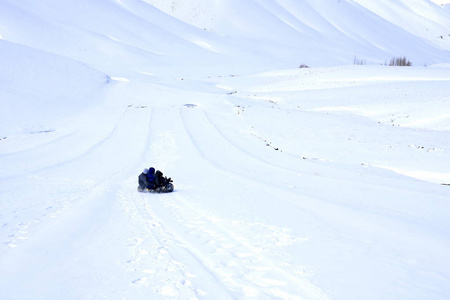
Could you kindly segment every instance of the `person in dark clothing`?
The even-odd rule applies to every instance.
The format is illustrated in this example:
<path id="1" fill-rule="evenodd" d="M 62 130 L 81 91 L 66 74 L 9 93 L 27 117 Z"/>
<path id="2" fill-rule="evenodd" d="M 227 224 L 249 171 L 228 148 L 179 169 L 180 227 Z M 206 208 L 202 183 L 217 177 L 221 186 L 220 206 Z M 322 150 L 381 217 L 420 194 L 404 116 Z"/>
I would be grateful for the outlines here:
<path id="1" fill-rule="evenodd" d="M 138 176 L 138 181 L 139 185 L 138 187 L 138 191 L 142 192 L 143 191 L 150 185 L 150 183 L 147 177 L 147 175 L 149 171 L 148 169 L 144 169 L 142 173 Z"/>
<path id="2" fill-rule="evenodd" d="M 162 172 L 158 170 L 157 170 L 155 174 L 155 182 L 157 187 L 160 187 L 165 186 L 171 181 L 170 177 L 168 180 L 166 177 L 164 177 Z"/>

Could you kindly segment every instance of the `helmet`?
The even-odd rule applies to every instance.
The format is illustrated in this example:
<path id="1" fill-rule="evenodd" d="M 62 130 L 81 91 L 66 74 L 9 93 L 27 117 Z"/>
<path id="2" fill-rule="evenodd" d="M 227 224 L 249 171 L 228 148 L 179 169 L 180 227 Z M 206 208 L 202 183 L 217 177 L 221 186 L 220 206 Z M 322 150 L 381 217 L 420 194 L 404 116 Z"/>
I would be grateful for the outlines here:
<path id="1" fill-rule="evenodd" d="M 143 171 L 144 174 L 146 174 L 150 171 L 149 170 L 145 168 Z"/>
<path id="2" fill-rule="evenodd" d="M 152 167 L 150 167 L 148 171 L 151 173 L 149 174 L 155 174 L 155 169 Z"/>

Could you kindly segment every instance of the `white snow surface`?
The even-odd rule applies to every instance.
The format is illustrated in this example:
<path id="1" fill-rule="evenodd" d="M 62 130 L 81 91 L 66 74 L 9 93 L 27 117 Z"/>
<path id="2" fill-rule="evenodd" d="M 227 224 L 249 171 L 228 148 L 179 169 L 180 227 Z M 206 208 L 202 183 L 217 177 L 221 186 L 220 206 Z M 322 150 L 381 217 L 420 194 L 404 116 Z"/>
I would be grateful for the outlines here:
<path id="1" fill-rule="evenodd" d="M 73 0 L 0 0 L 0 299 L 326 299 L 347 300 L 450 299 L 450 10 L 446 1 L 412 0 L 253 0 L 249 1 Z M 137 193 L 137 175 L 152 165 L 174 180 L 175 190 L 169 194 Z M 392 57 L 407 57 L 413 67 L 385 67 Z M 304 63 L 311 68 L 297 68 Z"/>

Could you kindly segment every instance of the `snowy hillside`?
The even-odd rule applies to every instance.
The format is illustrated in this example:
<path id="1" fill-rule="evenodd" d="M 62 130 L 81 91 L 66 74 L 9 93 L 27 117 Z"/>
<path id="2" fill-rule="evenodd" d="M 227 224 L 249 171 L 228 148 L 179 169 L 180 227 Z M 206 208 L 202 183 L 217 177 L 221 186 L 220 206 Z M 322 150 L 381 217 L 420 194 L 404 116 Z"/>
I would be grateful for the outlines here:
<path id="1" fill-rule="evenodd" d="M 0 0 L 0 299 L 356 299 L 450 299 L 450 11 L 445 1 L 413 0 L 352 0 L 320 1 L 262 0 L 170 1 L 148 0 L 62 1 Z M 137 175 L 152 165 L 174 179 L 175 191 L 169 194 L 137 193 Z M 392 57 L 407 57 L 413 67 L 385 67 Z"/>
<path id="2" fill-rule="evenodd" d="M 42 1 L 2 1 L 0 13 L 3 28 L 0 34 L 3 39 L 72 58 L 95 67 L 113 76 L 117 73 L 124 74 L 124 69 L 140 73 L 160 73 L 170 68 L 187 75 L 203 70 L 203 75 L 212 73 L 211 65 L 220 66 L 223 71 L 263 70 L 279 68 L 294 68 L 303 63 L 312 66 L 329 66 L 339 64 L 352 64 L 355 56 L 372 64 L 384 63 L 395 56 L 405 56 L 417 66 L 428 65 L 448 60 L 450 48 L 450 12 L 428 0 L 400 1 L 286 1 L 209 1 L 205 0 L 185 1 L 104 1 L 100 3 L 84 0 L 73 3 L 46 0 Z"/>

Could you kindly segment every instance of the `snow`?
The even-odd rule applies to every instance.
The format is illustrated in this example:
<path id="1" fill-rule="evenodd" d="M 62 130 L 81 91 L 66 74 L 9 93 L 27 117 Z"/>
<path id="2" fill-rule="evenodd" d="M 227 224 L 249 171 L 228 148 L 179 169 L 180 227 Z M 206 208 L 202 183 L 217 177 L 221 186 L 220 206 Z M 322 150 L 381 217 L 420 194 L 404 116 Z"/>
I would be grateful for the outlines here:
<path id="1" fill-rule="evenodd" d="M 0 299 L 256 299 L 450 299 L 450 163 L 450 17 L 447 3 L 427 0 L 253 1 L 164 1 L 154 0 L 0 1 Z M 137 193 L 137 175 L 152 165 L 174 180 L 175 192 L 168 194 Z M 388 67 L 384 62 L 403 55 L 413 63 L 413 67 Z M 367 64 L 352 65 L 355 58 Z"/>

